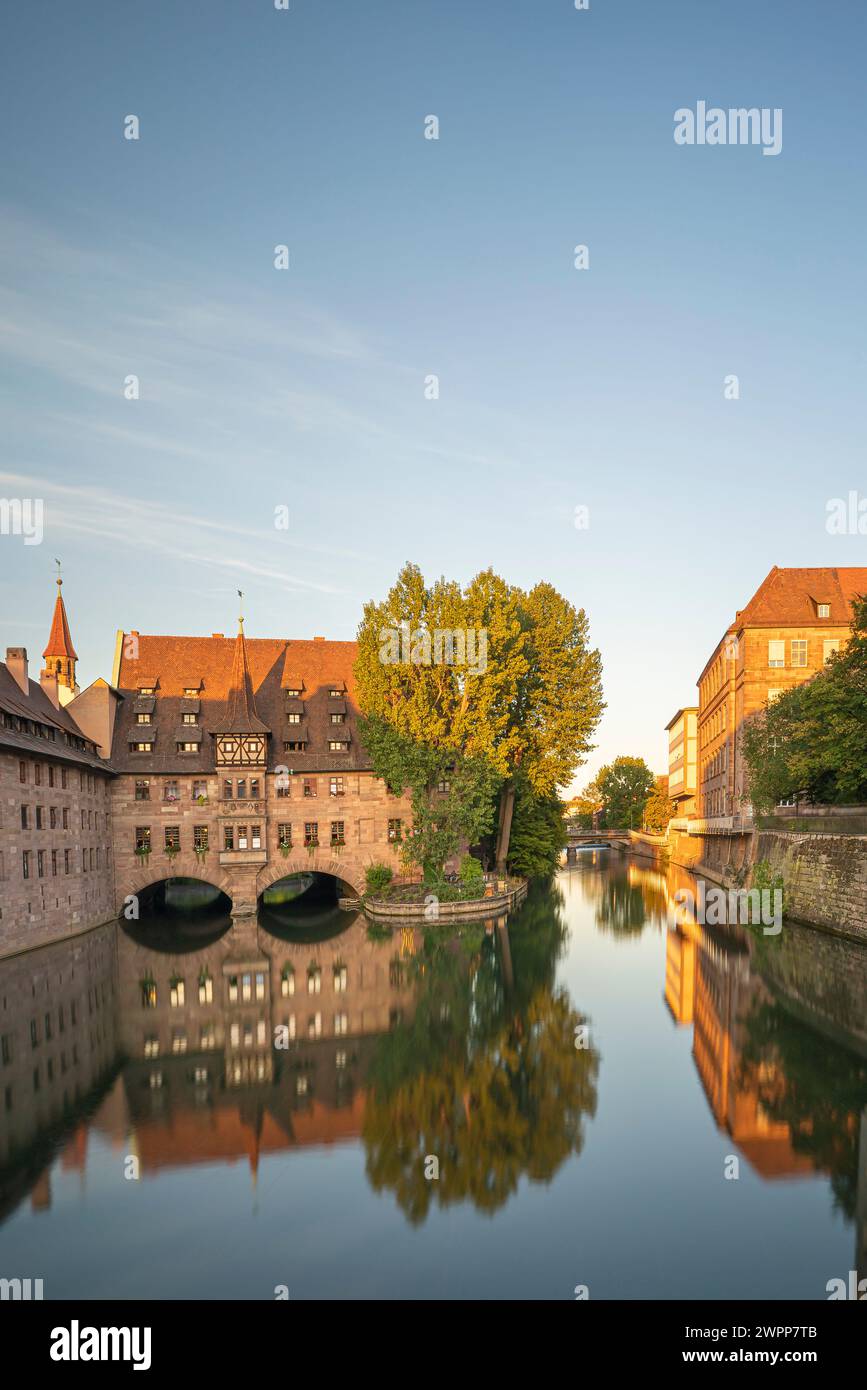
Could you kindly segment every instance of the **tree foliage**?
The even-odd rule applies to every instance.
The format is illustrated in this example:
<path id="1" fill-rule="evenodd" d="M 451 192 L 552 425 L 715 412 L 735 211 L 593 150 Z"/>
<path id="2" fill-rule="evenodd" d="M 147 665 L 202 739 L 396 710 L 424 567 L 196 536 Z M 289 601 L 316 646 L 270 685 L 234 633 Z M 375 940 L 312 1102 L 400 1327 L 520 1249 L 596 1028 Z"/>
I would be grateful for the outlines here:
<path id="1" fill-rule="evenodd" d="M 664 833 L 670 820 L 676 815 L 676 803 L 668 796 L 667 779 L 658 777 L 645 804 L 643 815 L 643 828 L 649 832 L 660 834 Z"/>
<path id="2" fill-rule="evenodd" d="M 362 734 L 379 776 L 388 762 L 393 788 L 419 786 L 398 777 L 398 763 L 410 767 L 409 742 L 416 744 L 444 766 L 464 760 L 476 772 L 483 763 L 492 771 L 509 813 L 501 816 L 497 860 L 504 863 L 518 775 L 538 797 L 549 797 L 569 781 L 591 746 L 590 740 L 603 710 L 600 654 L 589 648 L 587 618 L 546 582 L 524 591 L 486 569 L 465 587 L 442 578 L 428 586 L 417 566 L 407 563 L 384 601 L 367 603 L 358 634 L 357 684 L 361 708 L 368 721 Z M 464 662 L 436 660 L 437 634 L 458 634 L 468 656 Z M 402 738 L 399 744 L 376 732 L 384 725 Z"/>
<path id="3" fill-rule="evenodd" d="M 606 824 L 613 829 L 639 828 L 643 822 L 644 809 L 655 782 L 654 774 L 643 759 L 624 755 L 618 757 L 610 764 L 603 767 L 597 775 L 596 782 L 605 805 Z"/>
<path id="4" fill-rule="evenodd" d="M 548 878 L 555 870 L 567 841 L 563 804 L 557 795 L 541 796 L 533 792 L 526 783 L 517 789 L 508 858 L 509 866 L 513 873 L 530 878 Z"/>

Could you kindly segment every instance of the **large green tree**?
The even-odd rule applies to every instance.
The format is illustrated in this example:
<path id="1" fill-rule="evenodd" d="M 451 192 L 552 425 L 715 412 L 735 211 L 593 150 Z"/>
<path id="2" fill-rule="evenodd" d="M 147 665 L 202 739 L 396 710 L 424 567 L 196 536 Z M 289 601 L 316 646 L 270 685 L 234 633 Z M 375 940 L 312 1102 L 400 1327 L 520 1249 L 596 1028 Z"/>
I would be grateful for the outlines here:
<path id="1" fill-rule="evenodd" d="M 676 806 L 673 800 L 669 797 L 667 787 L 667 777 L 657 777 L 653 788 L 645 804 L 643 815 L 643 828 L 649 832 L 661 834 L 665 832 L 669 821 L 676 815 Z"/>
<path id="2" fill-rule="evenodd" d="M 851 639 L 843 650 L 831 657 L 823 671 L 804 684 L 792 688 L 747 721 L 742 737 L 749 778 L 750 798 L 757 812 L 769 811 L 782 800 L 801 795 L 811 802 L 829 804 L 859 804 L 867 801 L 867 599 L 861 597 L 854 605 Z"/>
<path id="3" fill-rule="evenodd" d="M 613 829 L 638 828 L 642 825 L 644 809 L 655 782 L 654 774 L 643 759 L 622 755 L 601 769 L 596 778 L 596 783 L 605 805 L 606 824 Z"/>
<path id="4" fill-rule="evenodd" d="M 359 630 L 356 674 L 361 708 L 367 719 L 365 742 L 374 721 L 436 754 L 465 759 L 476 769 L 483 761 L 496 775 L 499 786 L 496 859 L 499 870 L 506 868 L 517 785 L 523 779 L 535 795 L 548 798 L 568 782 L 590 748 L 590 740 L 603 710 L 600 655 L 589 647 L 587 618 L 546 582 L 524 591 L 487 569 L 465 587 L 442 578 L 428 586 L 416 565 L 406 564 L 384 601 L 367 603 Z M 375 772 L 385 775 L 380 757 L 389 740 L 382 731 L 372 754 Z"/>

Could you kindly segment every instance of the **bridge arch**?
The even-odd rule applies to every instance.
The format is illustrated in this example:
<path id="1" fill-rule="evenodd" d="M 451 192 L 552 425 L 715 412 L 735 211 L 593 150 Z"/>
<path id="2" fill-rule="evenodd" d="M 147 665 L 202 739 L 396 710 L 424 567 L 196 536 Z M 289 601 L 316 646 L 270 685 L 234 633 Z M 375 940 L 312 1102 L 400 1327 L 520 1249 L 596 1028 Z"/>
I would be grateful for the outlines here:
<path id="1" fill-rule="evenodd" d="M 354 896 L 362 894 L 365 890 L 364 869 L 339 857 L 327 857 L 323 855 L 310 856 L 303 852 L 290 855 L 266 866 L 259 874 L 257 882 L 257 895 L 260 900 L 265 891 L 280 880 L 297 875 L 318 874 L 333 878 L 338 881 L 338 891 L 341 895 Z"/>
<path id="2" fill-rule="evenodd" d="M 193 866 L 184 866 L 183 872 L 168 872 L 163 868 L 142 867 L 130 874 L 125 885 L 117 893 L 117 916 L 122 916 L 129 896 L 138 897 L 149 890 L 174 879 L 181 879 L 198 881 L 223 893 L 232 904 L 233 898 L 232 885 L 226 874 L 210 871 L 197 863 Z"/>

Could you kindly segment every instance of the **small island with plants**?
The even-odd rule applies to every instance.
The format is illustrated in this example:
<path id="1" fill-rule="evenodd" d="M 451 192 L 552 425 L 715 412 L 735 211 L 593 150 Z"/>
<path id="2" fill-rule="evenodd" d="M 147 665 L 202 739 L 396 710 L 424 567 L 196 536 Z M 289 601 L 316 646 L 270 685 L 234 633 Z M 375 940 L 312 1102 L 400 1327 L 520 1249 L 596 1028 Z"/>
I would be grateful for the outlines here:
<path id="1" fill-rule="evenodd" d="M 527 879 L 509 874 L 486 874 L 479 860 L 469 853 L 461 859 L 458 874 L 433 874 L 417 881 L 395 881 L 390 866 L 371 863 L 366 872 L 366 890 L 362 900 L 363 911 L 374 921 L 387 921 L 391 919 L 437 921 L 460 921 L 481 919 L 499 915 L 523 900 L 527 890 Z"/>

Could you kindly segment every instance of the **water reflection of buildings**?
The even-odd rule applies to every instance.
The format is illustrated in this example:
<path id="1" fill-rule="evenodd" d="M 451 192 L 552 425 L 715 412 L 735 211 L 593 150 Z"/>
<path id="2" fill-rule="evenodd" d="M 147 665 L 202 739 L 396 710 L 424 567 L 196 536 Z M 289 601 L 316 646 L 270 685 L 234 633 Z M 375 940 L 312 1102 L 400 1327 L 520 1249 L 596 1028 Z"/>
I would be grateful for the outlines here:
<path id="1" fill-rule="evenodd" d="M 413 1010 L 413 992 L 405 965 L 418 944 L 413 930 L 399 932 L 388 942 L 371 941 L 363 919 L 343 916 L 349 927 L 328 941 L 289 942 L 269 933 L 253 919 L 238 922 L 216 940 L 183 953 L 152 949 L 113 926 L 4 963 L 0 999 L 4 1064 L 0 1068 L 0 1218 L 30 1194 L 34 1205 L 50 1206 L 48 1172 L 59 1150 L 62 1167 L 84 1173 L 91 1128 L 113 1144 L 120 1156 L 137 1155 L 142 1177 L 164 1168 L 216 1161 L 247 1161 L 255 1174 L 262 1155 L 295 1147 L 330 1144 L 360 1136 L 365 1104 L 364 1080 L 377 1038 Z"/>
<path id="2" fill-rule="evenodd" d="M 778 1049 L 764 1038 L 757 1051 L 752 1034 L 753 1021 L 763 1012 L 780 1008 L 780 998 L 755 967 L 751 934 L 744 928 L 716 928 L 699 924 L 684 906 L 673 901 L 677 887 L 695 887 L 689 876 L 673 868 L 669 876 L 670 917 L 666 941 L 664 1000 L 677 1025 L 693 1027 L 693 1058 L 710 1108 L 720 1129 L 729 1135 L 737 1149 L 763 1180 L 835 1175 L 811 1143 L 813 1116 L 804 1116 L 794 1130 L 791 1121 L 773 1117 L 783 1111 L 794 1082 Z M 860 1114 L 852 1110 L 836 1116 L 857 1154 L 855 1219 L 856 1235 L 856 1269 L 867 1275 L 867 1108 Z M 798 933 L 807 933 L 797 967 L 777 966 L 790 987 L 794 978 L 804 994 L 811 969 L 816 972 L 816 934 L 787 923 L 787 942 L 776 943 L 775 949 L 794 957 L 799 949 Z M 836 971 L 851 984 L 854 964 L 859 980 L 862 1019 L 867 1023 L 867 960 L 863 954 L 852 958 L 846 942 L 823 941 L 823 971 L 833 973 L 828 957 L 835 956 Z M 828 1010 L 824 1032 L 867 1057 L 863 1037 L 842 1034 L 832 1018 L 834 991 L 823 977 L 816 994 Z"/>
<path id="3" fill-rule="evenodd" d="M 82 1107 L 95 1099 L 109 1082 L 118 1058 L 116 928 L 106 925 L 88 934 L 3 961 L 0 977 L 0 1220 L 29 1194 L 36 1209 L 50 1206 L 49 1166 L 59 1147 L 63 1147 L 65 1168 L 83 1168 L 87 1145 L 87 1126 L 78 1120 Z"/>
<path id="4" fill-rule="evenodd" d="M 122 1076 L 128 1120 L 143 1172 L 169 1165 L 246 1157 L 255 1170 L 261 1154 L 303 1145 L 326 1144 L 359 1136 L 364 1107 L 363 1083 L 374 1041 L 412 1006 L 412 992 L 405 983 L 398 951 L 414 949 L 414 936 L 386 944 L 370 941 L 362 917 L 336 938 L 314 944 L 282 941 L 252 920 L 238 922 L 217 943 L 183 956 L 154 954 L 122 933 L 119 943 L 121 1042 L 129 1061 Z"/>

